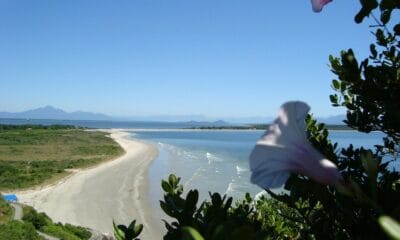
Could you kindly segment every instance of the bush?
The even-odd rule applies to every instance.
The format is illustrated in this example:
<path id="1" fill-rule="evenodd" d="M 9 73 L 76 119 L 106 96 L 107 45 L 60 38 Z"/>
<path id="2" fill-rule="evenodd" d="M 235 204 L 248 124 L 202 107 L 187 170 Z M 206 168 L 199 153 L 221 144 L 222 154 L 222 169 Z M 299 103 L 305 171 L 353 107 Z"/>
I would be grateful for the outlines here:
<path id="1" fill-rule="evenodd" d="M 13 210 L 11 206 L 4 200 L 2 195 L 0 193 L 0 224 L 4 222 L 5 222 L 9 221 L 12 217 L 13 213 Z"/>
<path id="2" fill-rule="evenodd" d="M 65 240 L 79 240 L 82 239 L 72 233 L 65 230 L 63 226 L 60 224 L 54 224 L 52 225 L 44 226 L 42 229 L 43 232 L 49 235 Z"/>
<path id="3" fill-rule="evenodd" d="M 45 213 L 39 213 L 33 208 L 26 205 L 23 209 L 24 215 L 23 220 L 33 225 L 35 229 L 56 237 L 67 240 L 72 240 L 79 239 L 86 240 L 91 237 L 91 233 L 86 229 L 82 227 L 69 224 L 64 225 L 60 223 L 55 224 Z"/>
<path id="4" fill-rule="evenodd" d="M 64 229 L 73 234 L 81 239 L 86 240 L 84 239 L 89 239 L 91 237 L 91 233 L 85 228 L 79 226 L 75 226 L 67 223 L 67 224 L 64 225 Z"/>
<path id="5" fill-rule="evenodd" d="M 9 240 L 43 240 L 43 238 L 38 235 L 34 227 L 31 223 L 22 222 L 18 221 L 10 221 L 5 224 L 0 224 L 0 239 Z"/>
<path id="6" fill-rule="evenodd" d="M 52 224 L 52 220 L 44 213 L 38 213 L 34 208 L 26 206 L 26 207 L 23 208 L 23 216 L 22 220 L 30 223 L 36 228 L 34 229 L 40 230 L 45 226 L 50 225 Z"/>

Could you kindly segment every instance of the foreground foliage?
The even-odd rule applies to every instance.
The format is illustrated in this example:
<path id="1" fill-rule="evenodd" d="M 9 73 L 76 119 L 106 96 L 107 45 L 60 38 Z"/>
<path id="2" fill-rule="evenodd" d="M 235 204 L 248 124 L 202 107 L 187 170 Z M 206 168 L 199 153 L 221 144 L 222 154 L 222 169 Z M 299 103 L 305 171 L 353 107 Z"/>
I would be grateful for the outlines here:
<path id="1" fill-rule="evenodd" d="M 350 49 L 342 52 L 340 57 L 330 56 L 331 70 L 338 77 L 331 83 L 335 93 L 329 96 L 333 106 L 347 108 L 346 124 L 351 128 L 361 132 L 381 131 L 384 135 L 382 142 L 377 142 L 373 149 L 357 148 L 352 145 L 342 149 L 329 140 L 329 132 L 325 125 L 317 123 L 310 115 L 307 119 L 308 140 L 316 149 L 337 166 L 343 179 L 332 186 L 322 185 L 306 176 L 292 173 L 285 185 L 285 193 L 276 194 L 266 189 L 270 197 L 254 201 L 247 195 L 243 201 L 233 204 L 232 199 L 217 193 L 210 194 L 210 199 L 198 204 L 198 190 L 191 190 L 183 197 L 183 187 L 179 183 L 180 179 L 172 174 L 167 181 L 162 181 L 162 187 L 165 193 L 164 200 L 159 203 L 166 214 L 174 219 L 170 222 L 164 220 L 167 232 L 163 239 L 190 239 L 194 240 L 211 239 L 361 239 L 400 239 L 400 174 L 397 160 L 400 153 L 400 27 L 397 14 L 400 9 L 400 1 L 396 0 L 360 1 L 362 7 L 355 17 L 355 22 L 360 23 L 368 16 L 376 22 L 372 27 L 376 42 L 370 46 L 370 56 L 359 63 L 354 52 Z M 394 15 L 397 22 L 389 24 Z M 379 13 L 379 17 L 375 17 L 374 12 Z"/>
<path id="2" fill-rule="evenodd" d="M 114 235 L 116 239 L 117 240 L 138 240 L 137 236 L 139 236 L 143 229 L 143 225 L 141 224 L 136 224 L 136 223 L 135 219 L 134 222 L 133 220 L 127 228 L 125 225 L 116 225 L 114 221 L 113 222 Z"/>
<path id="3" fill-rule="evenodd" d="M 304 236 L 308 236 L 306 225 L 290 219 L 294 219 L 299 215 L 294 210 L 273 199 L 262 197 L 254 201 L 248 193 L 243 200 L 234 203 L 232 198 L 226 196 L 222 196 L 218 193 L 210 193 L 210 199 L 198 204 L 198 194 L 197 190 L 190 190 L 183 199 L 182 195 L 183 191 L 183 187 L 180 183 L 180 178 L 170 174 L 168 181 L 162 181 L 162 187 L 164 191 L 164 201 L 160 201 L 161 208 L 169 216 L 176 220 L 170 222 L 164 221 L 168 231 L 164 239 L 226 239 L 294 239 Z"/>

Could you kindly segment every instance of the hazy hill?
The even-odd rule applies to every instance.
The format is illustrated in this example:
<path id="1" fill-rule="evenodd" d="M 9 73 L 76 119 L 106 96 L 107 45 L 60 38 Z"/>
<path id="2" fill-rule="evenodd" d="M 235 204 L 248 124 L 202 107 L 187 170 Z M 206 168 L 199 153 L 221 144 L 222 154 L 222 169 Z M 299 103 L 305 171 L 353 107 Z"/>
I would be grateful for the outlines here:
<path id="1" fill-rule="evenodd" d="M 21 112 L 14 113 L 8 112 L 0 112 L 0 118 L 6 118 L 27 119 L 46 119 L 69 120 L 111 120 L 111 117 L 104 114 L 87 112 L 81 111 L 69 112 L 50 106 L 47 106 L 35 109 Z"/>
<path id="2" fill-rule="evenodd" d="M 342 114 L 343 115 L 338 115 L 327 117 L 321 118 L 317 118 L 318 121 L 323 123 L 333 125 L 331 124 L 338 125 L 344 125 L 343 119 L 344 120 L 346 119 L 346 115 Z"/>

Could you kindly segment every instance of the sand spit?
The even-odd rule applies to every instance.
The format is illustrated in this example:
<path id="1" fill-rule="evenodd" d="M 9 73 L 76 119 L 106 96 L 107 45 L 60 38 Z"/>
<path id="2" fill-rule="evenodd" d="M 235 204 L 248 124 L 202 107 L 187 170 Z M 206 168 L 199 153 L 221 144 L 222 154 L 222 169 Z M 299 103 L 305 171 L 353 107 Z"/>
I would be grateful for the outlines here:
<path id="1" fill-rule="evenodd" d="M 116 159 L 89 169 L 75 171 L 68 177 L 56 184 L 38 189 L 21 192 L 17 194 L 21 202 L 32 206 L 38 210 L 47 213 L 55 222 L 69 223 L 91 228 L 106 233 L 112 234 L 112 220 L 115 219 L 116 223 L 129 224 L 131 220 L 137 219 L 137 222 L 144 224 L 144 230 L 141 236 L 142 239 L 162 239 L 162 235 L 160 225 L 155 223 L 154 215 L 150 207 L 148 196 L 148 178 L 147 174 L 149 165 L 158 155 L 157 147 L 138 141 L 129 138 L 129 133 L 116 130 L 107 130 L 111 133 L 111 137 L 121 145 L 126 153 L 122 156 Z"/>

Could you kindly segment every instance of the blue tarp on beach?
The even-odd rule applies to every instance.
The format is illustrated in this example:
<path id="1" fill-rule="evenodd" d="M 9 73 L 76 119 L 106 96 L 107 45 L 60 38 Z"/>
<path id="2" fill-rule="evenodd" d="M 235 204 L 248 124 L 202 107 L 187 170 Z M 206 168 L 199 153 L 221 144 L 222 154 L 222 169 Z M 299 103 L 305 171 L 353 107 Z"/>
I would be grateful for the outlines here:
<path id="1" fill-rule="evenodd" d="M 17 196 L 14 194 L 10 194 L 6 195 L 3 195 L 3 198 L 8 202 L 17 202 L 18 200 Z"/>

